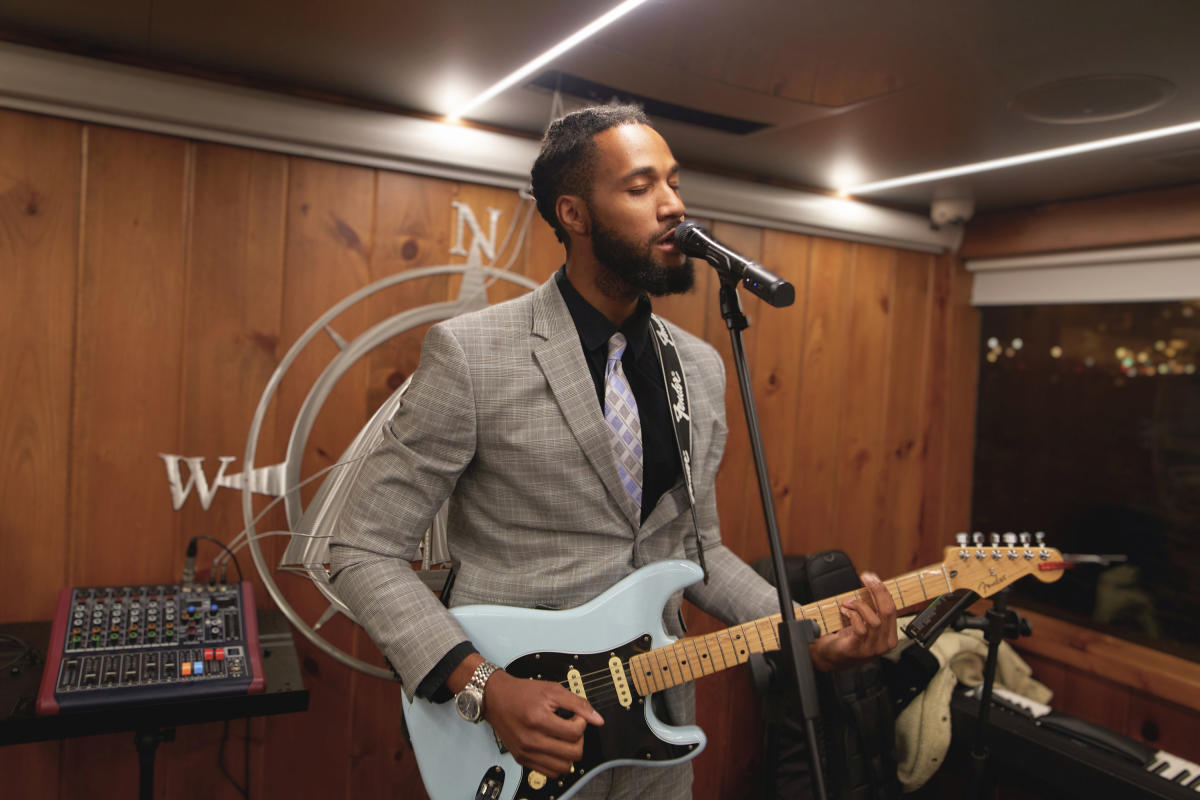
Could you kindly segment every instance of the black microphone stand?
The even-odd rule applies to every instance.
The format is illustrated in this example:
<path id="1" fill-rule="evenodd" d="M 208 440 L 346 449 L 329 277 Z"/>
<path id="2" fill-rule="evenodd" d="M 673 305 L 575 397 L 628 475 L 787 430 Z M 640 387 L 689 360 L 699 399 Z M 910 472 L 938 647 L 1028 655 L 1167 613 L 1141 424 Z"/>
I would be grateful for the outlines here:
<path id="1" fill-rule="evenodd" d="M 971 752 L 971 776 L 970 787 L 964 797 L 983 799 L 986 783 L 989 754 L 986 735 L 988 727 L 999 646 L 1004 637 L 1015 639 L 1033 632 L 1029 622 L 1007 607 L 1007 599 L 1011 588 L 1006 588 L 994 594 L 992 608 L 987 611 L 985 617 L 962 616 L 953 626 L 956 630 L 969 629 L 983 630 L 988 647 L 979 699 L 980 704 L 973 746 Z"/>
<path id="2" fill-rule="evenodd" d="M 811 761 L 813 782 L 816 796 L 821 800 L 825 800 L 826 793 L 815 725 L 819 712 L 816 684 L 809 646 L 819 634 L 813 621 L 796 619 L 782 550 L 758 421 L 742 339 L 742 331 L 748 327 L 748 321 L 742 310 L 737 292 L 738 279 L 719 268 L 721 283 L 719 295 L 721 314 L 730 332 L 731 343 L 763 508 L 781 611 L 781 620 L 778 631 L 783 664 L 790 664 L 801 704 Z"/>

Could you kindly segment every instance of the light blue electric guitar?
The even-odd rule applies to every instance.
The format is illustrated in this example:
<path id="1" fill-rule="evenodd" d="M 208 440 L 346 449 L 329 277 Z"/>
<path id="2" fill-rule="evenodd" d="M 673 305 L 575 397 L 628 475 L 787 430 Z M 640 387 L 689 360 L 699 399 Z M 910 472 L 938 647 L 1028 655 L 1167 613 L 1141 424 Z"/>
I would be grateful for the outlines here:
<path id="1" fill-rule="evenodd" d="M 432 800 L 567 800 L 596 773 L 620 765 L 668 765 L 691 759 L 703 749 L 707 738 L 697 725 L 669 726 L 654 716 L 649 698 L 652 694 L 748 661 L 750 654 L 778 649 L 778 614 L 704 635 L 675 640 L 662 629 L 661 613 L 671 595 L 702 578 L 700 568 L 690 561 L 672 560 L 645 566 L 586 604 L 570 610 L 551 611 L 480 605 L 456 607 L 452 612 L 482 654 L 514 676 L 556 681 L 587 699 L 605 719 L 604 726 L 586 728 L 583 757 L 568 774 L 552 779 L 520 765 L 507 751 L 502 751 L 489 724 L 464 722 L 451 704 L 404 700 L 404 714 L 423 781 Z M 884 582 L 898 609 L 911 608 L 957 588 L 969 588 L 985 598 L 1029 573 L 1048 583 L 1061 577 L 1062 560 L 1057 550 L 1036 545 L 1012 547 L 947 547 L 944 563 Z M 842 629 L 840 603 L 858 593 L 851 592 L 803 606 L 801 616 L 817 622 L 823 635 Z"/>

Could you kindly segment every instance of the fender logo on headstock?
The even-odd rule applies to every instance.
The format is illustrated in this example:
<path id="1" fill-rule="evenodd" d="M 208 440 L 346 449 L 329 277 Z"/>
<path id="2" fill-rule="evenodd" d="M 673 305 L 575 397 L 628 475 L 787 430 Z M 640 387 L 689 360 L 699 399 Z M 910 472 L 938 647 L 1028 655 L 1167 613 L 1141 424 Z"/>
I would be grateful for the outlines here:
<path id="1" fill-rule="evenodd" d="M 1006 573 L 998 573 L 995 568 L 990 568 L 988 577 L 979 582 L 977 592 L 982 596 L 990 595 L 990 590 L 1005 585 L 1011 581 Z"/>

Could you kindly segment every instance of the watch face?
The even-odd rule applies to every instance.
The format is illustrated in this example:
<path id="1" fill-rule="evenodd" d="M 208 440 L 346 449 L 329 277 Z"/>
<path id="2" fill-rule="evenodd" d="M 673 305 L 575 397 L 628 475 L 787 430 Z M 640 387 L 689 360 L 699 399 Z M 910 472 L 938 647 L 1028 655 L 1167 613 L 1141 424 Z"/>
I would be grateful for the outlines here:
<path id="1" fill-rule="evenodd" d="M 465 720 L 471 722 L 477 722 L 480 718 L 481 714 L 480 693 L 471 686 L 458 694 L 455 699 L 456 707 L 458 713 Z"/>

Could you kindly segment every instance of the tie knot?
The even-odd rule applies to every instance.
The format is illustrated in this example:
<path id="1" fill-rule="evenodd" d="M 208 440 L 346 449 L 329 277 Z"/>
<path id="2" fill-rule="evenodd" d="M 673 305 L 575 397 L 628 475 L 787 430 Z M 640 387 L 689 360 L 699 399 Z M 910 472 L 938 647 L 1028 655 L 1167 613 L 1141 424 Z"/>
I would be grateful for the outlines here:
<path id="1" fill-rule="evenodd" d="M 614 334 L 608 341 L 608 362 L 621 359 L 627 345 L 627 341 L 624 335 L 618 332 Z"/>

